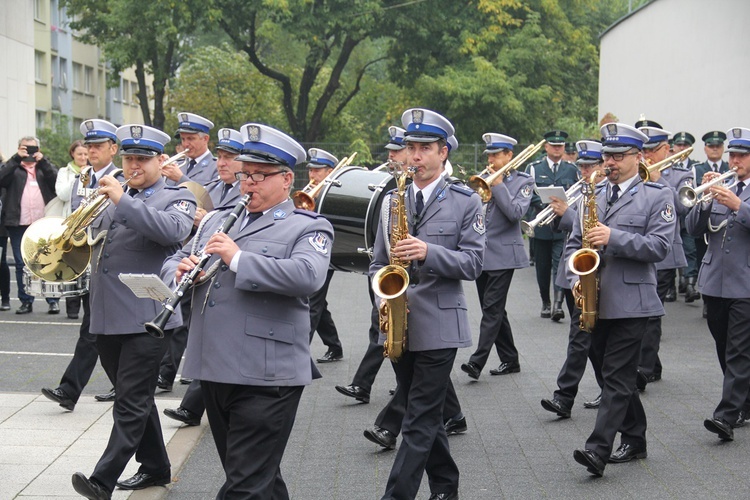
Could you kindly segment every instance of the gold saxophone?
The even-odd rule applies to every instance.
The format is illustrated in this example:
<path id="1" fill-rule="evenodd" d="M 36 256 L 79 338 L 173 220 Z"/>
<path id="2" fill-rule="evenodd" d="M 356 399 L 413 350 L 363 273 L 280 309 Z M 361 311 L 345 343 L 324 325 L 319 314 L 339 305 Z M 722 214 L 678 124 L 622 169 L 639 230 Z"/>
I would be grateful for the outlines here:
<path id="1" fill-rule="evenodd" d="M 380 329 L 386 336 L 384 347 L 384 356 L 395 362 L 403 355 L 407 345 L 407 300 L 406 293 L 410 280 L 409 275 L 406 269 L 410 262 L 400 260 L 391 252 L 388 265 L 377 271 L 372 280 L 372 288 L 376 295 L 387 300 L 379 307 Z M 398 242 L 407 237 L 408 233 L 408 226 L 405 202 L 406 180 L 412 174 L 405 172 L 393 173 L 396 177 L 397 187 L 396 193 L 391 197 L 390 216 L 391 233 L 390 238 L 390 248 L 393 249 Z"/>
<path id="2" fill-rule="evenodd" d="M 598 318 L 598 308 L 599 278 L 598 271 L 600 263 L 600 257 L 596 247 L 590 243 L 588 236 L 590 230 L 598 225 L 596 198 L 596 185 L 598 176 L 607 175 L 607 171 L 592 173 L 588 181 L 581 186 L 584 202 L 581 207 L 582 248 L 574 252 L 569 259 L 568 264 L 571 271 L 580 277 L 573 287 L 573 292 L 576 301 L 576 305 L 581 311 L 579 328 L 584 331 L 591 332 L 595 326 Z"/>

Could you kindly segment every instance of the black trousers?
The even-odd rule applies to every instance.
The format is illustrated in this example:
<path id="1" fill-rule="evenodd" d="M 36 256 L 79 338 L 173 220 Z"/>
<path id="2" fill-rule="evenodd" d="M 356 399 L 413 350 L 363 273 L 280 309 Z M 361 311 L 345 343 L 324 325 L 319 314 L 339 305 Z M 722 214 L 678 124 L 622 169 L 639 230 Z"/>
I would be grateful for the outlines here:
<path id="1" fill-rule="evenodd" d="M 662 317 L 650 317 L 648 321 L 643 339 L 641 350 L 641 358 L 639 364 L 639 369 L 645 376 L 657 375 L 661 375 L 662 371 L 662 365 L 658 354 L 662 332 Z M 657 270 L 657 293 L 662 304 L 664 304 L 665 297 L 669 290 L 670 286 L 674 284 L 676 273 L 676 269 Z"/>
<path id="2" fill-rule="evenodd" d="M 90 322 L 89 294 L 85 294 L 81 298 L 84 312 L 75 349 L 74 354 L 61 379 L 59 386 L 74 402 L 77 402 L 84 388 L 87 384 L 96 366 L 97 360 L 99 356 L 97 348 L 97 335 L 90 334 L 89 330 Z"/>
<path id="3" fill-rule="evenodd" d="M 570 315 L 569 339 L 566 358 L 557 379 L 558 390 L 553 395 L 568 407 L 572 406 L 577 395 L 580 382 L 585 372 L 587 358 L 591 360 L 597 382 L 600 388 L 604 385 L 601 373 L 601 367 L 595 355 L 591 352 L 592 334 L 579 329 L 581 310 L 575 307 L 573 295 L 570 289 L 564 289 L 566 301 Z"/>
<path id="4" fill-rule="evenodd" d="M 0 297 L 3 303 L 9 302 L 10 298 L 10 269 L 7 260 L 7 256 L 8 236 L 3 233 L 0 237 Z M 0 228 L 0 232 L 5 231 Z"/>
<path id="5" fill-rule="evenodd" d="M 169 340 L 167 349 L 161 362 L 159 370 L 159 375 L 170 384 L 173 384 L 188 342 L 188 334 L 191 314 L 192 312 L 192 298 L 189 294 L 180 304 L 183 320 L 183 324 L 179 327 L 175 328 L 172 335 Z"/>
<path id="6" fill-rule="evenodd" d="M 371 323 L 368 331 L 369 341 L 366 351 L 352 380 L 352 385 L 358 386 L 370 392 L 376 377 L 384 360 L 383 347 L 379 340 L 380 333 L 379 326 L 379 313 L 374 294 L 372 290 L 371 279 L 368 277 L 367 283 L 368 291 L 372 305 L 371 314 Z"/>
<path id="7" fill-rule="evenodd" d="M 145 333 L 118 335 L 97 335 L 97 345 L 102 365 L 115 388 L 116 394 L 113 410 L 113 426 L 109 441 L 91 476 L 101 483 L 111 492 L 133 454 L 140 465 L 139 472 L 160 475 L 169 473 L 170 467 L 154 397 L 159 365 L 166 349 L 171 330 L 167 330 L 163 339 L 157 339 Z"/>
<path id="8" fill-rule="evenodd" d="M 733 425 L 737 418 L 740 411 L 750 409 L 749 393 L 750 389 L 750 320 L 750 298 L 740 299 L 734 299 L 704 296 L 707 307 L 707 318 L 709 330 L 715 341 L 718 357 L 724 376 L 721 401 L 714 411 L 714 418 L 721 419 Z"/>
<path id="9" fill-rule="evenodd" d="M 227 478 L 216 497 L 217 499 L 268 500 L 284 500 L 290 497 L 281 475 L 280 465 L 295 419 L 298 406 L 303 390 L 303 386 L 289 387 L 271 387 L 249 386 L 203 381 L 202 386 L 207 415 L 219 456 Z"/>
<path id="10" fill-rule="evenodd" d="M 201 417 L 205 411 L 205 404 L 202 391 L 201 382 L 198 380 L 193 380 L 188 387 L 185 394 L 182 399 L 180 406 Z"/>
<path id="11" fill-rule="evenodd" d="M 550 303 L 550 284 L 552 277 L 557 275 L 557 271 L 562 252 L 564 245 L 564 239 L 552 240 L 541 240 L 538 238 L 534 238 L 535 265 L 537 281 L 541 299 L 543 303 Z M 556 285 L 552 285 L 555 290 L 561 290 Z"/>
<path id="12" fill-rule="evenodd" d="M 511 327 L 505 307 L 512 278 L 514 273 L 514 269 L 504 269 L 506 270 L 483 271 L 476 281 L 476 285 L 482 310 L 482 317 L 480 325 L 480 334 L 476 350 L 470 357 L 470 361 L 478 365 L 480 369 L 484 368 L 494 344 L 501 362 L 518 362 L 518 352 L 515 346 Z"/>
<path id="13" fill-rule="evenodd" d="M 684 221 L 681 220 L 681 228 L 680 233 L 683 243 L 683 249 L 686 257 L 687 263 L 684 274 L 685 278 L 692 277 L 697 277 L 700 265 L 700 261 L 697 257 L 697 245 L 696 240 L 699 238 L 695 238 L 689 234 L 685 228 Z"/>
<path id="14" fill-rule="evenodd" d="M 594 452 L 606 463 L 612 451 L 615 437 L 618 430 L 622 433 L 621 439 L 622 443 L 640 447 L 646 447 L 646 416 L 636 388 L 637 369 L 642 340 L 648 318 L 626 318 L 622 319 L 599 319 L 597 325 L 591 335 L 592 342 L 591 348 L 598 363 L 600 363 L 603 382 L 602 397 L 593 432 L 586 442 L 585 448 Z"/>
<path id="15" fill-rule="evenodd" d="M 444 405 L 449 380 L 456 353 L 456 348 L 415 352 L 407 351 L 398 363 L 393 363 L 399 387 L 406 394 L 406 409 L 401 430 L 402 440 L 397 452 L 388 480 L 383 499 L 413 499 L 417 495 L 424 472 L 428 474 L 431 493 L 447 493 L 458 490 L 459 483 L 459 470 L 450 453 L 447 436 L 443 423 Z"/>
<path id="16" fill-rule="evenodd" d="M 316 329 L 324 344 L 327 346 L 329 351 L 339 353 L 343 352 L 342 345 L 338 336 L 338 332 L 328 309 L 328 304 L 326 299 L 328 290 L 334 271 L 329 269 L 323 286 L 309 297 L 311 327 L 310 334 L 310 341 L 311 343 Z"/>

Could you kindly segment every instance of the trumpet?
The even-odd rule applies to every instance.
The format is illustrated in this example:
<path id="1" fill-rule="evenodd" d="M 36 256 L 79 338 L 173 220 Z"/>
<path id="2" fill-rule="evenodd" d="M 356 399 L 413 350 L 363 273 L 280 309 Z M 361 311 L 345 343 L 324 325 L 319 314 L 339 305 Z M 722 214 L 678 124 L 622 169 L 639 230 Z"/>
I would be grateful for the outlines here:
<path id="1" fill-rule="evenodd" d="M 693 147 L 692 146 L 663 160 L 652 165 L 648 165 L 644 162 L 639 163 L 638 173 L 642 180 L 645 182 L 651 181 L 651 175 L 655 172 L 661 172 L 671 167 L 676 163 L 681 162 L 687 159 L 693 151 Z"/>
<path id="2" fill-rule="evenodd" d="M 333 175 L 343 168 L 350 165 L 358 153 L 354 152 L 350 157 L 343 158 L 323 180 L 318 183 L 313 179 L 301 190 L 297 191 L 292 194 L 292 199 L 296 208 L 300 208 L 305 210 L 314 211 L 316 205 L 315 200 L 324 186 L 331 183 Z"/>
<path id="3" fill-rule="evenodd" d="M 175 163 L 179 160 L 183 159 L 188 153 L 189 152 L 189 148 L 187 148 L 182 151 L 168 158 L 162 165 L 162 167 Z"/>
<path id="4" fill-rule="evenodd" d="M 717 184 L 729 189 L 733 188 L 738 182 L 737 167 L 734 168 L 695 188 L 686 185 L 680 188 L 678 194 L 680 202 L 687 207 L 692 207 L 696 204 L 711 201 L 716 195 L 708 191 Z"/>
<path id="5" fill-rule="evenodd" d="M 538 213 L 536 217 L 531 221 L 521 221 L 521 228 L 524 234 L 531 238 L 534 237 L 535 229 L 537 227 L 548 225 L 553 221 L 556 216 L 551 206 L 549 205 Z M 578 202 L 581 198 L 581 187 L 586 180 L 585 178 L 581 178 L 566 191 L 565 194 L 568 205 L 572 205 Z"/>
<path id="6" fill-rule="evenodd" d="M 32 274 L 48 282 L 73 281 L 84 273 L 91 259 L 92 250 L 85 229 L 109 206 L 109 198 L 97 188 L 86 198 L 82 200 L 78 208 L 66 218 L 56 217 L 46 217 L 33 222 L 24 233 L 21 244 L 21 258 Z M 121 183 L 121 187 L 125 187 L 138 173 L 136 173 Z M 114 178 L 123 171 L 119 169 L 111 173 Z"/>
<path id="7" fill-rule="evenodd" d="M 518 168 L 540 150 L 547 140 L 543 140 L 534 145 L 530 145 L 526 148 L 516 157 L 493 173 L 489 173 L 491 165 L 490 165 L 478 175 L 472 176 L 467 183 L 469 187 L 476 191 L 480 196 L 484 203 L 488 202 L 492 197 L 491 186 L 499 177 L 509 175 L 511 171 Z"/>

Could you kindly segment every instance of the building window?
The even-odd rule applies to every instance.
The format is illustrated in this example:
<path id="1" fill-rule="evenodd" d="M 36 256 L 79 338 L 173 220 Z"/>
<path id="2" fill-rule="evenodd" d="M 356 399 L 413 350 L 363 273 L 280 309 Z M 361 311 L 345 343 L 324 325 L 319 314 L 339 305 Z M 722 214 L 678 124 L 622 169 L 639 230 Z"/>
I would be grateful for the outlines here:
<path id="1" fill-rule="evenodd" d="M 45 55 L 43 52 L 35 51 L 35 82 L 42 84 L 46 84 L 45 73 Z"/>
<path id="2" fill-rule="evenodd" d="M 84 92 L 87 94 L 93 94 L 94 84 L 94 68 L 86 66 L 84 69 L 85 70 L 84 79 Z"/>
<path id="3" fill-rule="evenodd" d="M 46 112 L 44 111 L 37 110 L 35 114 L 36 118 L 36 127 L 37 129 L 41 129 L 45 128 L 46 124 Z"/>
<path id="4" fill-rule="evenodd" d="M 137 106 L 139 101 L 138 96 L 138 84 L 135 82 L 131 82 L 131 94 L 132 104 Z"/>
<path id="5" fill-rule="evenodd" d="M 73 120 L 73 130 L 76 131 L 80 130 L 81 124 L 82 126 L 83 119 L 74 117 Z"/>
<path id="6" fill-rule="evenodd" d="M 113 88 L 113 101 L 118 102 L 120 102 L 122 98 L 122 84 L 118 86 Z"/>
<path id="7" fill-rule="evenodd" d="M 44 0 L 33 0 L 33 9 L 34 11 L 33 13 L 35 21 L 44 22 Z"/>
<path id="8" fill-rule="evenodd" d="M 73 90 L 78 92 L 82 92 L 83 88 L 83 67 L 81 64 L 73 62 L 73 79 L 72 86 Z"/>
<path id="9" fill-rule="evenodd" d="M 51 73 L 51 82 L 53 87 L 59 87 L 61 82 L 60 73 L 59 60 L 57 56 L 51 54 L 51 67 L 50 65 Z"/>
<path id="10" fill-rule="evenodd" d="M 126 104 L 130 102 L 130 84 L 128 80 L 123 79 L 121 80 L 122 90 L 122 101 Z"/>
<path id="11" fill-rule="evenodd" d="M 59 73 L 60 77 L 59 82 L 59 87 L 62 89 L 67 89 L 68 87 L 67 59 L 63 58 L 60 58 L 60 64 Z"/>

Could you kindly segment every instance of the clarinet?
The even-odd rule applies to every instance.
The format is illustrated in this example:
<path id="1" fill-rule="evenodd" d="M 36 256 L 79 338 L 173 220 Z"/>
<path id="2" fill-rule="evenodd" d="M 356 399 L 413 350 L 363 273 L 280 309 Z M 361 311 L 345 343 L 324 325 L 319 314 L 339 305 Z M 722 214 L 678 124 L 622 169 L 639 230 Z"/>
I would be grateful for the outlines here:
<path id="1" fill-rule="evenodd" d="M 174 313 L 176 308 L 180 303 L 188 290 L 193 284 L 212 256 L 213 255 L 202 250 L 197 256 L 199 260 L 195 267 L 189 272 L 183 275 L 179 283 L 173 291 L 173 297 L 164 302 L 162 310 L 153 321 L 145 324 L 146 333 L 156 338 L 163 338 L 165 325 Z M 228 233 L 248 203 L 250 202 L 252 196 L 249 192 L 241 199 L 216 233 Z"/>

